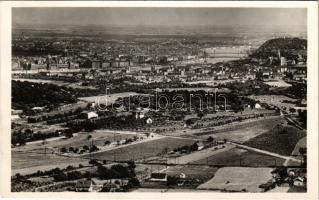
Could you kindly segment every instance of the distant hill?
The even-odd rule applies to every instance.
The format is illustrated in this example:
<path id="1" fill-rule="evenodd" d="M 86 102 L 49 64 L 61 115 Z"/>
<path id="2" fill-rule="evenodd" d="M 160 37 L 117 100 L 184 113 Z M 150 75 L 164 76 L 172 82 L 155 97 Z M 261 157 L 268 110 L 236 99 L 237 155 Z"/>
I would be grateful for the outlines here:
<path id="1" fill-rule="evenodd" d="M 306 51 L 307 47 L 307 41 L 306 39 L 294 38 L 277 38 L 275 39 L 271 39 L 267 41 L 259 47 L 256 51 L 251 54 L 251 57 L 260 58 L 262 58 L 270 56 L 277 56 L 278 54 L 278 50 L 280 50 L 281 54 L 281 55 L 286 56 L 294 52 Z"/>

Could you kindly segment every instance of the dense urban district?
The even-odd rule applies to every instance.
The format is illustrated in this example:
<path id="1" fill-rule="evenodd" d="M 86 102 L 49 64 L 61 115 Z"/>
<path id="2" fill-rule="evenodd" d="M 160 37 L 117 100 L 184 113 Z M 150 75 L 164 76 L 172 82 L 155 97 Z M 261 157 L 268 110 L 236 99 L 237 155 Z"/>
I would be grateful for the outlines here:
<path id="1" fill-rule="evenodd" d="M 306 141 L 307 107 L 307 39 L 301 35 L 259 33 L 249 34 L 213 34 L 204 33 L 190 34 L 185 30 L 172 34 L 137 34 L 132 30 L 113 28 L 118 34 L 105 33 L 96 27 L 37 28 L 14 27 L 12 39 L 12 116 L 11 149 L 12 153 L 11 188 L 13 192 L 27 191 L 40 192 L 54 191 L 101 192 L 190 192 L 194 191 L 215 192 L 307 192 L 307 152 Z"/>

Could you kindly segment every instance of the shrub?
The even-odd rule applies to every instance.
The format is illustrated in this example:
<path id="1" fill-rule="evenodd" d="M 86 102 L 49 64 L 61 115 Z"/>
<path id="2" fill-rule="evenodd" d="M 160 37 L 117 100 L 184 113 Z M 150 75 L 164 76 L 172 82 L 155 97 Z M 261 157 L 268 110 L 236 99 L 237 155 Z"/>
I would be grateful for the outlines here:
<path id="1" fill-rule="evenodd" d="M 73 171 L 68 173 L 67 174 L 68 181 L 69 180 L 81 179 L 83 177 L 81 173 L 77 171 Z"/>

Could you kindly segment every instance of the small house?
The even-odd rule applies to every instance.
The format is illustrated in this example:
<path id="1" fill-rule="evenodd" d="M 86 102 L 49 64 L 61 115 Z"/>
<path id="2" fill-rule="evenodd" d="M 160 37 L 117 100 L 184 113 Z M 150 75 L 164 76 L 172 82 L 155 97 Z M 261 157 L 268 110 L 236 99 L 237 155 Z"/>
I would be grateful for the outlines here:
<path id="1" fill-rule="evenodd" d="M 93 119 L 98 117 L 98 114 L 96 112 L 90 111 L 83 111 L 81 114 L 82 117 L 86 119 Z"/>
<path id="2" fill-rule="evenodd" d="M 140 108 L 136 109 L 134 112 L 133 110 L 133 115 L 135 115 L 135 118 L 138 119 L 143 119 L 148 111 L 150 110 L 146 109 L 143 109 Z"/>
<path id="3" fill-rule="evenodd" d="M 205 146 L 203 142 L 199 142 L 195 143 L 195 145 L 198 151 L 199 151 L 205 148 Z"/>
<path id="4" fill-rule="evenodd" d="M 159 182 L 167 182 L 167 174 L 165 173 L 152 173 L 150 179 L 150 181 Z"/>
<path id="5" fill-rule="evenodd" d="M 261 107 L 262 106 L 258 103 L 255 104 L 255 109 L 260 109 Z"/>
<path id="6" fill-rule="evenodd" d="M 79 180 L 76 184 L 76 188 L 75 186 L 76 192 L 88 192 L 92 191 L 92 184 L 91 180 Z"/>
<path id="7" fill-rule="evenodd" d="M 297 179 L 294 179 L 293 185 L 296 186 L 304 186 L 304 182 L 305 182 L 303 178 L 299 177 L 295 178 Z"/>
<path id="8" fill-rule="evenodd" d="M 146 124 L 152 124 L 153 122 L 154 121 L 150 118 L 147 118 L 146 120 Z"/>
<path id="9" fill-rule="evenodd" d="M 225 141 L 223 140 L 218 140 L 217 139 L 216 144 L 220 145 L 225 144 Z"/>

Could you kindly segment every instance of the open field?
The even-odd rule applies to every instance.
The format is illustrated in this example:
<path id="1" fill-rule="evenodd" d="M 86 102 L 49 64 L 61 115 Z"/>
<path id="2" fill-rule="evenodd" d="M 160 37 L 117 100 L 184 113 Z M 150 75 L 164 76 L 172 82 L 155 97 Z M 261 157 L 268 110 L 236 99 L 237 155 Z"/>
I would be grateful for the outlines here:
<path id="1" fill-rule="evenodd" d="M 260 149 L 265 150 L 283 155 L 291 155 L 291 154 L 295 148 L 295 146 L 301 138 L 305 137 L 306 136 L 306 132 L 291 126 L 287 126 L 286 131 L 286 133 L 279 133 L 278 131 L 272 130 L 271 130 L 248 141 L 244 143 L 245 145 L 253 147 Z"/>
<path id="2" fill-rule="evenodd" d="M 211 130 L 211 135 L 208 131 L 207 135 L 202 133 L 194 134 L 206 139 L 207 137 L 211 136 L 217 139 L 226 139 L 228 140 L 237 142 L 242 143 L 260 135 L 272 129 L 276 124 L 280 124 L 284 121 L 282 117 L 272 117 L 270 118 L 264 118 L 256 120 L 249 120 L 245 122 L 235 123 L 218 128 L 212 131 Z"/>
<path id="3" fill-rule="evenodd" d="M 166 173 L 171 176 L 178 176 L 182 173 L 186 175 L 186 178 L 191 178 L 198 179 L 202 181 L 206 181 L 212 177 L 218 169 L 219 168 L 214 167 L 204 166 L 187 166 L 180 165 L 176 166 L 170 167 L 168 169 L 164 171 Z"/>
<path id="4" fill-rule="evenodd" d="M 272 178 L 271 171 L 274 169 L 270 168 L 262 168 L 228 167 L 224 167 L 226 168 L 221 168 L 217 171 L 212 179 L 205 183 L 199 186 L 198 189 L 214 190 L 218 190 L 240 192 L 244 191 L 249 192 L 260 192 L 263 190 L 258 186 L 268 181 Z"/>
<path id="5" fill-rule="evenodd" d="M 298 100 L 286 96 L 280 95 L 262 95 L 254 96 L 256 95 L 247 96 L 254 100 L 259 101 L 263 103 L 267 103 L 267 104 L 276 106 L 281 109 L 282 109 L 286 108 L 287 110 L 291 107 L 292 108 L 296 106 L 294 103 L 290 103 Z M 284 101 L 288 101 L 289 102 L 284 102 Z"/>
<path id="6" fill-rule="evenodd" d="M 194 162 L 198 160 L 205 159 L 211 156 L 218 154 L 222 152 L 226 152 L 231 149 L 234 148 L 234 145 L 230 144 L 223 144 L 225 145 L 221 145 L 209 148 L 204 149 L 200 151 L 196 151 L 189 154 L 184 155 L 174 158 L 169 158 L 167 162 L 171 164 L 185 164 Z"/>
<path id="7" fill-rule="evenodd" d="M 283 159 L 270 156 L 239 148 L 233 148 L 226 151 L 224 151 L 220 153 L 210 156 L 210 157 L 193 162 L 195 164 L 221 165 L 238 166 L 260 167 L 261 166 L 265 167 L 266 166 L 270 166 L 275 165 L 282 166 L 285 160 Z"/>
<path id="8" fill-rule="evenodd" d="M 271 129 L 277 124 L 285 122 L 284 118 L 276 115 L 277 116 L 268 116 L 250 119 L 248 119 L 241 121 L 237 121 L 230 123 L 218 126 L 201 128 L 186 128 L 174 130 L 173 132 L 168 132 L 164 135 L 174 136 L 193 137 L 204 139 L 208 138 L 210 136 L 215 137 L 220 139 L 224 139 L 224 137 L 229 137 L 232 141 L 239 142 L 244 142 L 262 133 Z M 233 116 L 241 116 L 241 114 L 230 112 L 225 112 L 221 113 L 226 116 L 226 115 Z M 207 120 L 207 118 L 220 116 L 220 114 L 209 114 L 203 117 L 203 119 Z M 193 115 L 186 115 L 185 119 L 193 118 Z M 234 134 L 229 134 L 232 132 Z"/>
<path id="9" fill-rule="evenodd" d="M 71 165 L 77 166 L 79 163 L 83 163 L 87 164 L 88 160 L 81 158 L 72 158 L 63 156 L 59 156 L 53 153 L 56 150 L 63 147 L 67 148 L 72 146 L 78 148 L 88 144 L 87 138 L 88 134 L 80 133 L 69 139 L 64 138 L 60 138 L 52 141 L 48 140 L 44 146 L 42 143 L 34 143 L 12 149 L 12 165 L 13 173 L 19 172 L 24 173 L 34 172 L 38 170 L 50 169 L 56 167 L 66 166 Z M 91 140 L 95 145 L 102 146 L 106 140 L 113 142 L 119 140 L 123 140 L 127 138 L 131 138 L 136 134 L 129 134 L 107 131 L 98 130 L 89 134 L 92 136 Z"/>
<path id="10" fill-rule="evenodd" d="M 78 98 L 81 100 L 86 102 L 93 103 L 93 102 L 102 104 L 106 105 L 110 105 L 114 103 L 117 99 L 122 98 L 138 95 L 147 95 L 145 94 L 139 94 L 135 92 L 122 92 L 124 93 L 119 93 L 103 95 L 95 96 L 84 97 Z"/>
<path id="11" fill-rule="evenodd" d="M 285 82 L 285 81 L 278 79 L 280 80 L 269 81 L 265 81 L 264 83 L 270 86 L 275 87 L 289 87 L 292 85 L 288 83 Z"/>
<path id="12" fill-rule="evenodd" d="M 292 156 L 293 154 L 294 158 L 296 158 L 302 160 L 303 160 L 303 156 L 300 154 L 299 150 L 301 147 L 306 148 L 307 146 L 307 138 L 306 136 L 304 137 L 299 140 L 291 154 Z M 300 163 L 298 163 L 290 159 L 290 160 L 287 161 L 287 165 L 291 166 L 296 165 L 300 165 Z"/>
<path id="13" fill-rule="evenodd" d="M 69 166 L 67 165 L 79 166 L 77 165 L 81 163 L 83 164 L 87 164 L 88 160 L 87 159 L 77 158 L 73 158 L 60 156 L 53 154 L 48 153 L 48 154 L 32 152 L 12 152 L 11 156 L 12 160 L 11 165 L 12 169 L 11 174 L 13 175 L 16 173 L 25 174 L 29 174 L 37 171 L 38 170 L 47 170 L 52 169 L 56 167 L 63 168 Z"/>
<path id="14" fill-rule="evenodd" d="M 306 137 L 301 138 L 296 145 L 292 153 L 292 155 L 300 155 L 299 149 L 302 148 L 306 148 L 307 146 L 307 137 L 305 136 Z"/>
<path id="15" fill-rule="evenodd" d="M 166 149 L 169 151 L 175 148 L 186 145 L 190 145 L 194 143 L 194 140 L 173 138 L 166 137 L 164 138 L 136 144 L 134 144 L 121 148 L 119 148 L 103 152 L 92 153 L 92 155 L 95 159 L 106 160 L 110 160 L 125 161 L 133 159 L 134 160 L 138 160 L 154 156 L 160 154 Z M 83 156 L 88 158 L 90 156 Z"/>

